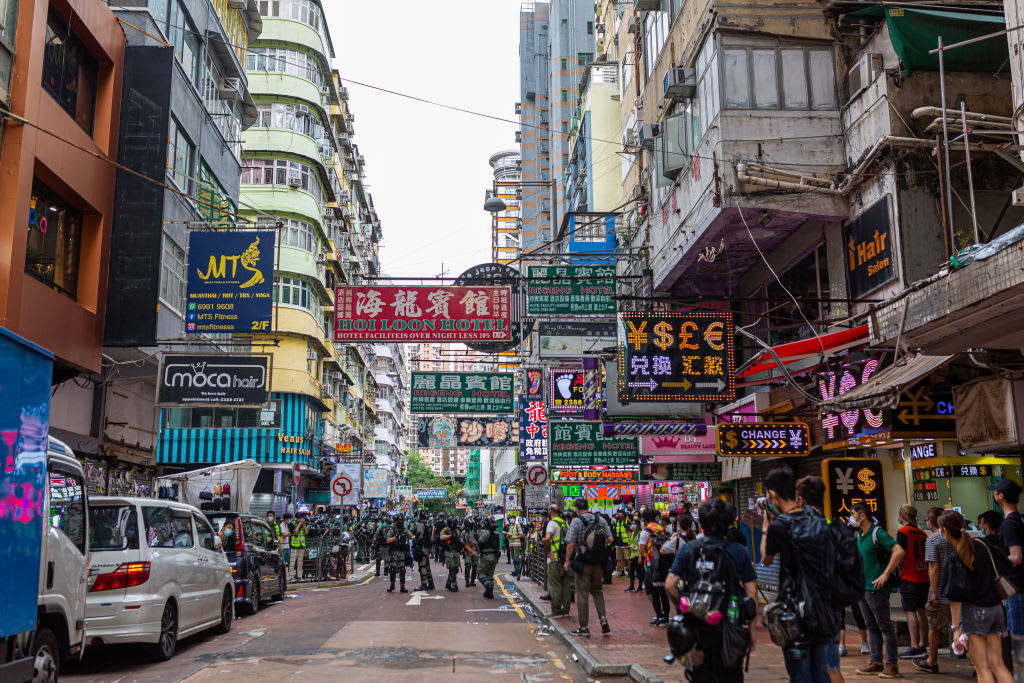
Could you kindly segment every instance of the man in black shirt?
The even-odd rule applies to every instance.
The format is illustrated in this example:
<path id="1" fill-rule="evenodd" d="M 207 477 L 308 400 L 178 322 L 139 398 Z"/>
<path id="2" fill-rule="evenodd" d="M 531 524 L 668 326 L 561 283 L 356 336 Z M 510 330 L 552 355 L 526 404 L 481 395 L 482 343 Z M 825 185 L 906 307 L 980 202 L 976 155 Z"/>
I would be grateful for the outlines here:
<path id="1" fill-rule="evenodd" d="M 1015 640 L 1014 649 L 1024 648 L 1024 644 L 1016 639 L 1024 637 L 1024 522 L 1018 509 L 1021 487 L 1012 479 L 1002 479 L 993 486 L 993 498 L 1003 511 L 1004 519 L 999 534 L 1008 552 L 1008 557 L 1011 568 L 1008 575 L 1018 589 L 1018 593 L 1005 601 L 1007 616 L 1007 626 Z"/>

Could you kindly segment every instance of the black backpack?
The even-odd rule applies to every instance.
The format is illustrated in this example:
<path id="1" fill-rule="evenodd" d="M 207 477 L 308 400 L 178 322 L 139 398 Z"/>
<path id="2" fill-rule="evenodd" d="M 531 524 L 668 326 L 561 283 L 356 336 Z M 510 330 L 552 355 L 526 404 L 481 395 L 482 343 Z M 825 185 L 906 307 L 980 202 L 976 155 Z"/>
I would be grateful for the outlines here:
<path id="1" fill-rule="evenodd" d="M 863 598 L 865 582 L 864 569 L 855 534 L 847 525 L 837 522 L 832 522 L 829 526 L 836 552 L 835 572 L 832 599 L 833 606 L 837 609 L 845 608 L 857 604 Z"/>
<path id="2" fill-rule="evenodd" d="M 830 526 L 823 516 L 812 508 L 807 507 L 800 513 L 783 515 L 790 520 L 790 536 L 798 576 L 787 577 L 782 589 L 789 599 L 799 606 L 798 611 L 805 636 L 811 639 L 831 638 L 839 631 L 839 623 L 832 605 L 832 599 L 835 588 L 835 574 L 837 551 Z"/>
<path id="3" fill-rule="evenodd" d="M 585 524 L 581 537 L 581 550 L 580 557 L 585 565 L 604 565 L 608 558 L 608 538 L 600 518 L 596 515 L 590 515 L 589 520 L 585 518 L 580 519 Z"/>
<path id="4" fill-rule="evenodd" d="M 665 555 L 660 552 L 663 545 L 669 541 L 671 537 L 668 533 L 663 532 L 658 534 L 653 535 L 651 540 L 653 552 L 651 559 L 649 563 L 648 572 L 651 576 L 651 583 L 663 583 L 668 575 L 674 560 L 674 555 Z"/>

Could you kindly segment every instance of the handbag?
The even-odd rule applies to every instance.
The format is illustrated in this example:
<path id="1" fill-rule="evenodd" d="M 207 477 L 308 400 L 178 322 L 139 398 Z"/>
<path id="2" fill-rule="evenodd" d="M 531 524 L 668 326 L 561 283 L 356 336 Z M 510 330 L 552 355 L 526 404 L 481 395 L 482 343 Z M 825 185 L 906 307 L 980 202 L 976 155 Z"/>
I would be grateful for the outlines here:
<path id="1" fill-rule="evenodd" d="M 995 582 L 995 588 L 1001 600 L 1005 600 L 1017 594 L 1018 591 L 1014 583 L 1007 577 L 1000 574 L 994 560 L 991 550 L 987 543 L 981 542 L 985 547 L 990 559 L 996 577 Z"/>

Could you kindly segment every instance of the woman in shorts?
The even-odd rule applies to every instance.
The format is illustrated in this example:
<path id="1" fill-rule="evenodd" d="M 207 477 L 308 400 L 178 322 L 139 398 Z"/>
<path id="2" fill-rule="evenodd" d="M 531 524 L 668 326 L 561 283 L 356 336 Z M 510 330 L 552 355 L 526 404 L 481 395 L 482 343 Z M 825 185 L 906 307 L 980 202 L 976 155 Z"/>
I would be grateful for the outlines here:
<path id="1" fill-rule="evenodd" d="M 996 574 L 994 560 L 983 541 L 972 539 L 964 529 L 965 521 L 961 514 L 950 510 L 942 514 L 939 519 L 940 532 L 954 547 L 956 552 L 950 558 L 939 587 L 940 594 L 949 599 L 954 631 L 954 641 L 966 636 L 968 653 L 977 673 L 978 683 L 1013 683 L 1013 677 L 1004 663 L 1002 655 L 1001 635 L 1007 628 L 1000 598 L 995 587 Z"/>

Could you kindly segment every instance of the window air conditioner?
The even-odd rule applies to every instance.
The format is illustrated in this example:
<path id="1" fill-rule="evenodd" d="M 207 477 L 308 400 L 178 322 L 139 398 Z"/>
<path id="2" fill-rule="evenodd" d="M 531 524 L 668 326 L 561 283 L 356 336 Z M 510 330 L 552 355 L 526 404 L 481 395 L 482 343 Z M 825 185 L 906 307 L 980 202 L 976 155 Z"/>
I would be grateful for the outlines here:
<path id="1" fill-rule="evenodd" d="M 350 193 L 348 190 L 344 190 L 339 193 L 339 202 L 344 204 L 350 202 Z"/>
<path id="2" fill-rule="evenodd" d="M 629 18 L 627 26 L 627 32 L 632 34 L 636 34 L 640 32 L 640 24 L 639 17 L 634 16 Z"/>
<path id="3" fill-rule="evenodd" d="M 695 68 L 680 67 L 668 69 L 664 78 L 664 93 L 666 97 L 676 99 L 686 99 L 691 98 L 695 95 L 697 78 Z"/>
<path id="4" fill-rule="evenodd" d="M 848 100 L 854 97 L 873 82 L 878 75 L 884 71 L 883 60 L 881 53 L 866 53 L 861 55 L 856 64 L 848 71 L 847 82 Z"/>
<path id="5" fill-rule="evenodd" d="M 320 91 L 322 95 L 326 96 L 330 94 L 330 87 L 325 85 L 321 87 Z"/>
<path id="6" fill-rule="evenodd" d="M 316 254 L 316 263 L 325 263 L 327 259 L 325 253 L 320 253 Z"/>
<path id="7" fill-rule="evenodd" d="M 223 78 L 219 80 L 218 89 L 218 93 L 221 100 L 235 100 L 241 98 L 241 80 L 237 78 Z"/>
<path id="8" fill-rule="evenodd" d="M 634 11 L 660 11 L 662 8 L 661 0 L 634 0 Z"/>
<path id="9" fill-rule="evenodd" d="M 300 188 L 302 183 L 301 182 L 301 178 L 292 176 L 288 178 L 288 186 L 292 188 Z"/>
<path id="10" fill-rule="evenodd" d="M 655 140 L 660 134 L 660 123 L 644 123 L 639 129 L 637 144 L 641 149 L 648 148 L 653 148 Z"/>
<path id="11" fill-rule="evenodd" d="M 314 361 L 318 359 L 318 355 L 313 351 L 307 351 L 307 360 Z"/>

